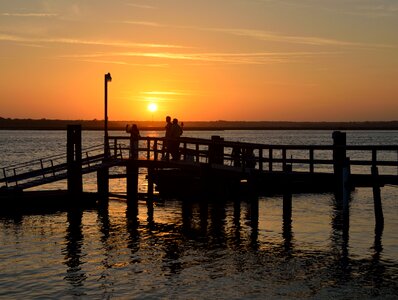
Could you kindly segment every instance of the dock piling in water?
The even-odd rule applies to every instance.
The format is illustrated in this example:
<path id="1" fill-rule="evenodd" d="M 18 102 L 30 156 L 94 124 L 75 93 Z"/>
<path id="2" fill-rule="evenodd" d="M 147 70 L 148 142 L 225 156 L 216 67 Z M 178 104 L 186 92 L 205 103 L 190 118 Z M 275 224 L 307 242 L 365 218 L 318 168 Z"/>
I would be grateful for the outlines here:
<path id="1" fill-rule="evenodd" d="M 135 161 L 136 160 L 130 160 L 127 165 L 126 167 L 127 185 L 127 200 L 128 206 L 130 206 L 132 210 L 137 210 L 138 212 L 138 177 L 139 169 Z"/>
<path id="2" fill-rule="evenodd" d="M 342 178 L 342 170 L 345 162 L 346 156 L 346 133 L 344 132 L 338 131 L 334 131 L 332 135 L 333 141 L 333 164 L 334 172 L 337 182 L 341 182 Z"/>
<path id="3" fill-rule="evenodd" d="M 285 164 L 283 168 L 284 174 L 284 182 L 283 203 L 283 219 L 284 223 L 288 224 L 291 223 L 292 213 L 292 198 L 291 179 L 292 165 L 288 164 Z"/>
<path id="4" fill-rule="evenodd" d="M 381 197 L 380 184 L 378 178 L 379 174 L 378 169 L 376 166 L 372 166 L 373 186 L 374 207 L 375 218 L 376 226 L 376 231 L 382 230 L 384 226 L 384 217 L 382 207 Z"/>
<path id="5" fill-rule="evenodd" d="M 103 204 L 107 203 L 109 198 L 109 169 L 105 167 L 98 170 L 97 171 L 97 189 L 100 203 Z"/>
<path id="6" fill-rule="evenodd" d="M 83 192 L 82 164 L 82 154 L 81 125 L 68 125 L 67 128 L 67 180 L 68 192 L 72 195 L 77 196 L 82 194 Z"/>

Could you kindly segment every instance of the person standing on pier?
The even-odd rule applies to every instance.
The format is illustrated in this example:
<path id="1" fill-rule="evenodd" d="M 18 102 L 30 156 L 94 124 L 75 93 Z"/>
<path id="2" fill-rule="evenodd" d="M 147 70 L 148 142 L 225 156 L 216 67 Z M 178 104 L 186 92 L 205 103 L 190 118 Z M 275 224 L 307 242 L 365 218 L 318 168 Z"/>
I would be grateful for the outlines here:
<path id="1" fill-rule="evenodd" d="M 126 132 L 130 133 L 130 158 L 138 159 L 138 143 L 140 135 L 139 130 L 136 124 L 134 124 L 130 127 L 128 124 L 126 127 Z"/>
<path id="2" fill-rule="evenodd" d="M 165 160 L 169 160 L 170 152 L 169 147 L 170 149 L 170 142 L 172 125 L 171 118 L 170 116 L 166 116 L 166 117 L 165 136 L 163 144 L 163 146 L 162 153 L 163 151 L 162 159 Z"/>
<path id="3" fill-rule="evenodd" d="M 233 146 L 232 152 L 231 155 L 234 167 L 241 167 L 241 151 L 240 147 L 236 146 Z"/>
<path id="4" fill-rule="evenodd" d="M 172 160 L 179 160 L 179 139 L 183 132 L 183 131 L 182 127 L 178 124 L 178 119 L 174 118 L 172 123 L 170 137 L 171 139 L 169 144 L 170 150 L 170 152 L 172 156 Z"/>

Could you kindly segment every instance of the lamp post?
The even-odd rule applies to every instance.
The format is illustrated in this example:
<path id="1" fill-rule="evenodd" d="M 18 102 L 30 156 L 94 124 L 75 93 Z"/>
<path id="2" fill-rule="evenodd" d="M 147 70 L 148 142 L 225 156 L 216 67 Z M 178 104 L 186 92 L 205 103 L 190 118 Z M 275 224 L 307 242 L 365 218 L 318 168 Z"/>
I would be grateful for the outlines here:
<path id="1" fill-rule="evenodd" d="M 108 130 L 108 111 L 107 113 L 108 107 L 108 82 L 109 82 L 113 79 L 112 78 L 110 73 L 106 73 L 104 78 L 105 96 L 105 101 L 104 115 L 105 113 L 104 120 L 104 157 L 107 158 L 109 157 L 109 149 Z"/>

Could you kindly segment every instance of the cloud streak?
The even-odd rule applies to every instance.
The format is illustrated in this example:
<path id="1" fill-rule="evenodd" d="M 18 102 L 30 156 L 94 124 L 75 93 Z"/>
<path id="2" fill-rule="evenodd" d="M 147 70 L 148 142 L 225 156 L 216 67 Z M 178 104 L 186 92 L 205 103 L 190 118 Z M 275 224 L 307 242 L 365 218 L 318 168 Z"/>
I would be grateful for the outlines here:
<path id="1" fill-rule="evenodd" d="M 188 96 L 193 94 L 191 92 L 183 91 L 148 91 L 147 92 L 143 92 L 139 93 L 142 94 L 146 96 Z"/>
<path id="2" fill-rule="evenodd" d="M 360 16 L 370 18 L 389 17 L 393 17 L 397 16 L 398 9 L 398 5 L 395 1 L 375 0 L 333 0 L 329 1 L 309 0 L 294 1 L 284 0 L 256 0 L 265 3 L 284 4 L 282 5 L 299 8 L 308 8 L 321 10 L 344 15 Z M 335 6 L 337 5 L 345 8 L 344 9 L 338 8 Z"/>
<path id="3" fill-rule="evenodd" d="M 57 17 L 58 15 L 59 14 L 51 13 L 1 13 L 0 15 L 6 17 Z"/>
<path id="4" fill-rule="evenodd" d="M 125 5 L 129 6 L 142 9 L 155 9 L 155 7 L 153 6 L 140 4 L 132 3 L 128 3 Z"/>
<path id="5" fill-rule="evenodd" d="M 252 52 L 244 53 L 219 53 L 215 52 L 211 53 L 182 53 L 160 52 L 117 52 L 113 53 L 97 53 L 81 55 L 64 56 L 70 58 L 82 59 L 83 58 L 95 58 L 108 57 L 108 61 L 111 57 L 116 58 L 120 57 L 131 58 L 142 58 L 166 60 L 184 61 L 188 61 L 204 63 L 242 64 L 262 65 L 267 64 L 299 62 L 315 57 L 313 56 L 330 55 L 337 55 L 341 52 L 262 52 L 250 53 Z"/>
<path id="6" fill-rule="evenodd" d="M 130 63 L 125 61 L 111 60 L 91 59 L 87 58 L 87 59 L 82 58 L 78 58 L 73 60 L 82 62 L 91 63 L 97 63 L 104 64 L 121 65 L 126 66 L 143 67 L 162 68 L 168 67 L 168 64 L 152 64 L 146 63 L 148 64 L 140 63 Z M 65 56 L 60 57 L 63 59 L 68 58 Z"/>
<path id="7" fill-rule="evenodd" d="M 323 37 L 292 35 L 288 35 L 280 33 L 257 29 L 235 28 L 215 28 L 205 27 L 183 26 L 168 25 L 152 22 L 128 21 L 123 21 L 122 23 L 142 26 L 161 27 L 175 28 L 182 29 L 215 32 L 254 39 L 267 42 L 274 42 L 315 46 L 332 46 L 356 48 L 397 48 L 394 45 L 365 43 L 334 39 Z"/>
<path id="8" fill-rule="evenodd" d="M 382 44 L 374 44 L 354 42 L 320 37 L 304 36 L 299 36 L 285 35 L 273 32 L 265 31 L 261 30 L 245 29 L 231 28 L 233 29 L 211 28 L 201 28 L 204 30 L 227 33 L 228 34 L 239 36 L 246 37 L 263 41 L 279 42 L 283 43 L 298 44 L 314 46 L 331 46 L 346 47 L 350 47 L 377 48 L 396 48 L 392 45 Z"/>
<path id="9" fill-rule="evenodd" d="M 0 41 L 18 42 L 25 43 L 51 43 L 66 44 L 77 45 L 100 46 L 132 48 L 185 48 L 187 47 L 177 45 L 142 43 L 135 43 L 120 41 L 114 41 L 92 40 L 77 39 L 61 38 L 33 38 L 18 36 L 19 35 L 1 34 L 0 32 Z"/>
<path id="10" fill-rule="evenodd" d="M 119 22 L 119 23 L 135 25 L 151 27 L 162 27 L 164 26 L 160 24 L 155 22 L 136 21 L 121 21 L 123 22 Z"/>

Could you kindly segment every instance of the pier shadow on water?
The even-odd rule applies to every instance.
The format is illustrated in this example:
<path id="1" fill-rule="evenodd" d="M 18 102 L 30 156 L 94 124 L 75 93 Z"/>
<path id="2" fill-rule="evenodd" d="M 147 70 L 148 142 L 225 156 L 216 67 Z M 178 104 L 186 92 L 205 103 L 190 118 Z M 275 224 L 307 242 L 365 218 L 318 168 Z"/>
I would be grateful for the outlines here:
<path id="1" fill-rule="evenodd" d="M 239 298 L 250 297 L 256 299 L 267 297 L 310 298 L 394 297 L 398 295 L 397 272 L 398 266 L 396 261 L 383 260 L 383 231 L 375 231 L 370 257 L 357 257 L 351 254 L 349 212 L 344 209 L 338 196 L 330 195 L 330 231 L 324 233 L 329 244 L 323 247 L 310 247 L 299 237 L 294 202 L 296 196 L 287 194 L 264 198 L 251 195 L 223 198 L 213 195 L 202 195 L 197 197 L 162 201 L 139 201 L 138 209 L 127 206 L 125 202 L 113 201 L 95 210 L 86 211 L 75 209 L 66 212 L 65 234 L 58 243 L 61 249 L 54 249 L 55 257 L 59 256 L 61 278 L 55 278 L 45 284 L 49 287 L 45 295 L 60 295 L 68 297 L 127 298 L 147 297 L 152 298 Z M 1 219 L 0 223 L 3 228 L 24 228 L 28 215 L 19 220 Z M 283 202 L 285 197 L 293 197 L 293 208 L 290 214 L 283 211 Z"/>

